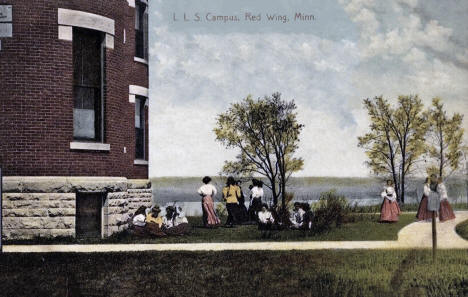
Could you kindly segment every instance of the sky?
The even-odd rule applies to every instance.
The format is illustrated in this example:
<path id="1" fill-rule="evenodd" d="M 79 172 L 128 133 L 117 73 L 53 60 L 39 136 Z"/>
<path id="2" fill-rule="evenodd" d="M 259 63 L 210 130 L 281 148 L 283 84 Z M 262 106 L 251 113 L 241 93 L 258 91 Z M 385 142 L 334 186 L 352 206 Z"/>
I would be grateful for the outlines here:
<path id="1" fill-rule="evenodd" d="M 459 0 L 257 0 L 151 0 L 149 12 L 150 95 L 149 110 L 149 173 L 150 177 L 218 175 L 225 160 L 233 160 L 238 151 L 227 149 L 215 141 L 214 129 L 217 115 L 227 110 L 232 103 L 238 102 L 250 94 L 256 99 L 279 91 L 285 100 L 295 100 L 298 107 L 298 121 L 305 125 L 296 155 L 305 159 L 304 169 L 295 176 L 369 176 L 369 170 L 365 165 L 366 157 L 363 150 L 357 147 L 357 137 L 368 132 L 369 120 L 362 104 L 363 99 L 382 95 L 394 103 L 399 95 L 418 94 L 428 107 L 433 97 L 441 97 L 449 113 L 459 112 L 465 115 L 468 108 L 468 20 L 468 1 Z M 296 12 L 308 17 L 295 19 Z M 468 119 L 464 119 L 464 128 L 468 131 Z"/>

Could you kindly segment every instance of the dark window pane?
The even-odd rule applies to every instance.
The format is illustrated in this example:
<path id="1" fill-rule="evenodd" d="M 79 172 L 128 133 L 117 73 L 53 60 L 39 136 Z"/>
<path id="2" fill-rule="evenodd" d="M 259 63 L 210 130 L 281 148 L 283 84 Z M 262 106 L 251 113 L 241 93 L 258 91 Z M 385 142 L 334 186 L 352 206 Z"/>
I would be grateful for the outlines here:
<path id="1" fill-rule="evenodd" d="M 135 159 L 145 159 L 145 104 L 146 98 L 144 97 L 137 96 L 135 103 L 135 136 L 136 142 Z"/>
<path id="2" fill-rule="evenodd" d="M 102 37 L 100 33 L 90 30 L 74 29 L 73 36 L 74 66 L 74 85 L 100 87 L 101 82 L 101 57 L 100 52 Z"/>
<path id="3" fill-rule="evenodd" d="M 135 17 L 135 56 L 143 59 L 147 59 L 147 45 L 148 41 L 147 34 L 148 22 L 147 9 L 147 5 L 137 0 L 136 2 Z"/>
<path id="4" fill-rule="evenodd" d="M 102 118 L 101 114 L 102 108 L 102 85 L 103 83 L 101 74 L 103 67 L 102 42 L 103 38 L 102 34 L 96 31 L 74 28 L 73 31 L 73 48 L 74 82 L 74 137 L 78 139 L 101 140 L 102 130 Z"/>

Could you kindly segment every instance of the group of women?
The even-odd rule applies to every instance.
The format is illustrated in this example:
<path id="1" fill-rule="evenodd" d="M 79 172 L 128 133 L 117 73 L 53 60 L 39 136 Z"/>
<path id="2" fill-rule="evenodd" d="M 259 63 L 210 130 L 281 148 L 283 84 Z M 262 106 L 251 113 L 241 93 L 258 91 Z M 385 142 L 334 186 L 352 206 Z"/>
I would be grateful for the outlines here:
<path id="1" fill-rule="evenodd" d="M 248 211 L 245 205 L 245 198 L 242 190 L 240 186 L 240 181 L 236 181 L 233 177 L 228 177 L 226 185 L 222 190 L 223 199 L 226 204 L 226 208 L 228 215 L 225 225 L 228 227 L 232 227 L 236 224 L 240 224 L 258 220 L 258 213 L 262 208 L 262 198 L 264 194 L 263 189 L 263 182 L 254 178 L 250 187 L 250 201 Z M 221 222 L 218 217 L 215 210 L 213 197 L 217 194 L 217 189 L 211 183 L 211 179 L 209 176 L 205 176 L 202 181 L 203 185 L 198 189 L 198 193 L 202 198 L 203 222 L 205 227 L 214 227 L 219 226 Z"/>
<path id="2" fill-rule="evenodd" d="M 418 211 L 416 217 L 418 221 L 428 221 L 432 220 L 433 213 L 437 217 L 439 217 L 439 221 L 443 222 L 448 220 L 455 219 L 455 215 L 448 201 L 448 197 L 447 190 L 443 182 L 442 178 L 432 174 L 431 177 L 426 178 L 423 188 L 423 195 L 419 204 Z M 383 199 L 381 209 L 380 222 L 397 222 L 399 214 L 401 213 L 398 203 L 396 200 L 397 196 L 392 181 L 388 180 L 381 195 Z"/>
<path id="3" fill-rule="evenodd" d="M 160 216 L 161 210 L 158 205 L 150 209 L 149 209 L 142 205 L 129 220 L 130 229 L 137 235 L 142 236 L 150 235 L 157 237 L 163 237 L 169 235 L 174 235 L 178 236 L 187 234 L 190 232 L 191 228 L 185 215 L 181 210 L 173 206 L 166 207 L 166 213 L 164 216 Z"/>

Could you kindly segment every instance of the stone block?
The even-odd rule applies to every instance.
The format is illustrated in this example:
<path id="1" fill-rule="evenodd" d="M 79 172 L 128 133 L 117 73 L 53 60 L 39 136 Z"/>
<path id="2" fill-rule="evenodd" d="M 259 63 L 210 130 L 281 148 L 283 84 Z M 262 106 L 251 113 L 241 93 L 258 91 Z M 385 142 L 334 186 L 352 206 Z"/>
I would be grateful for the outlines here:
<path id="1" fill-rule="evenodd" d="M 3 212 L 3 216 L 6 217 L 47 217 L 48 213 L 47 209 L 27 208 L 20 208 L 18 209 L 4 209 Z"/>
<path id="2" fill-rule="evenodd" d="M 112 192 L 107 194 L 107 199 L 111 200 L 114 199 L 127 199 L 127 192 Z"/>
<path id="3" fill-rule="evenodd" d="M 61 236 L 62 237 L 75 237 L 75 229 L 12 229 L 4 228 L 3 233 L 3 239 L 32 239 L 42 237 L 48 238 Z"/>
<path id="4" fill-rule="evenodd" d="M 37 217 L 3 217 L 3 224 L 4 228 L 9 229 L 64 229 L 75 228 L 75 218 L 73 217 Z"/>
<path id="5" fill-rule="evenodd" d="M 69 177 L 68 180 L 70 182 L 71 186 L 73 192 L 79 191 L 86 192 L 123 192 L 127 191 L 127 178 L 111 177 Z"/>
<path id="6" fill-rule="evenodd" d="M 128 182 L 128 189 L 151 189 L 151 181 L 147 179 L 129 179 Z"/>
<path id="7" fill-rule="evenodd" d="M 76 214 L 76 209 L 74 208 L 51 208 L 47 210 L 47 215 L 50 217 L 67 217 L 72 216 L 73 218 Z"/>
<path id="8" fill-rule="evenodd" d="M 49 176 L 39 177 L 10 176 L 4 178 L 4 184 L 3 191 L 6 193 L 74 193 L 78 191 L 87 192 L 127 192 L 127 179 L 123 177 L 53 177 Z"/>
<path id="9" fill-rule="evenodd" d="M 128 205 L 128 203 L 127 199 L 113 199 L 108 201 L 108 205 L 109 207 L 113 207 L 117 206 L 124 207 L 127 205 Z"/>

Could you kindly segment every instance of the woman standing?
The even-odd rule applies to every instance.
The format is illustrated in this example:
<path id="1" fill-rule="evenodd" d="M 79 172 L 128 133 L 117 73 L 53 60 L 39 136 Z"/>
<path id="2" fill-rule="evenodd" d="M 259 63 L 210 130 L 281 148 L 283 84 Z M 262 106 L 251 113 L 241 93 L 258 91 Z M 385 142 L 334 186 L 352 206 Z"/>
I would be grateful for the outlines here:
<path id="1" fill-rule="evenodd" d="M 211 179 L 209 176 L 205 176 L 202 180 L 204 184 L 198 189 L 198 194 L 202 196 L 202 200 L 203 222 L 205 227 L 215 227 L 221 223 L 215 212 L 214 207 L 213 197 L 218 193 L 216 189 L 211 183 L 210 185 Z"/>
<path id="2" fill-rule="evenodd" d="M 258 221 L 258 213 L 262 208 L 262 199 L 264 195 L 263 187 L 263 183 L 261 180 L 253 179 L 252 182 L 253 186 L 251 190 L 251 199 L 250 203 L 251 213 L 252 214 L 255 221 Z"/>
<path id="3" fill-rule="evenodd" d="M 241 195 L 239 186 L 237 186 L 234 179 L 231 175 L 227 180 L 226 186 L 223 189 L 223 198 L 226 203 L 226 208 L 228 213 L 228 217 L 225 226 L 232 227 L 236 223 L 237 225 L 237 218 L 238 198 Z"/>
<path id="4" fill-rule="evenodd" d="M 423 195 L 421 199 L 416 217 L 418 221 L 429 220 L 432 218 L 432 214 L 428 209 L 428 198 L 430 194 L 431 189 L 430 188 L 430 179 L 426 178 L 423 189 Z"/>
<path id="5" fill-rule="evenodd" d="M 248 221 L 249 219 L 248 211 L 245 205 L 245 198 L 242 189 L 240 180 L 237 180 L 236 183 L 240 190 L 240 195 L 238 198 L 239 205 L 238 206 L 238 218 L 237 218 L 240 223 L 244 223 Z"/>
<path id="6" fill-rule="evenodd" d="M 387 184 L 384 190 L 381 194 L 383 200 L 381 208 L 380 222 L 398 222 L 398 217 L 400 213 L 400 209 L 398 204 L 396 200 L 396 194 L 393 186 L 393 182 L 391 180 L 387 180 Z"/>
<path id="7" fill-rule="evenodd" d="M 455 219 L 455 215 L 451 206 L 448 201 L 448 197 L 447 190 L 443 182 L 441 177 L 439 177 L 437 181 L 437 186 L 436 190 L 439 195 L 440 199 L 439 219 L 441 223 L 442 222 L 449 220 Z"/>

